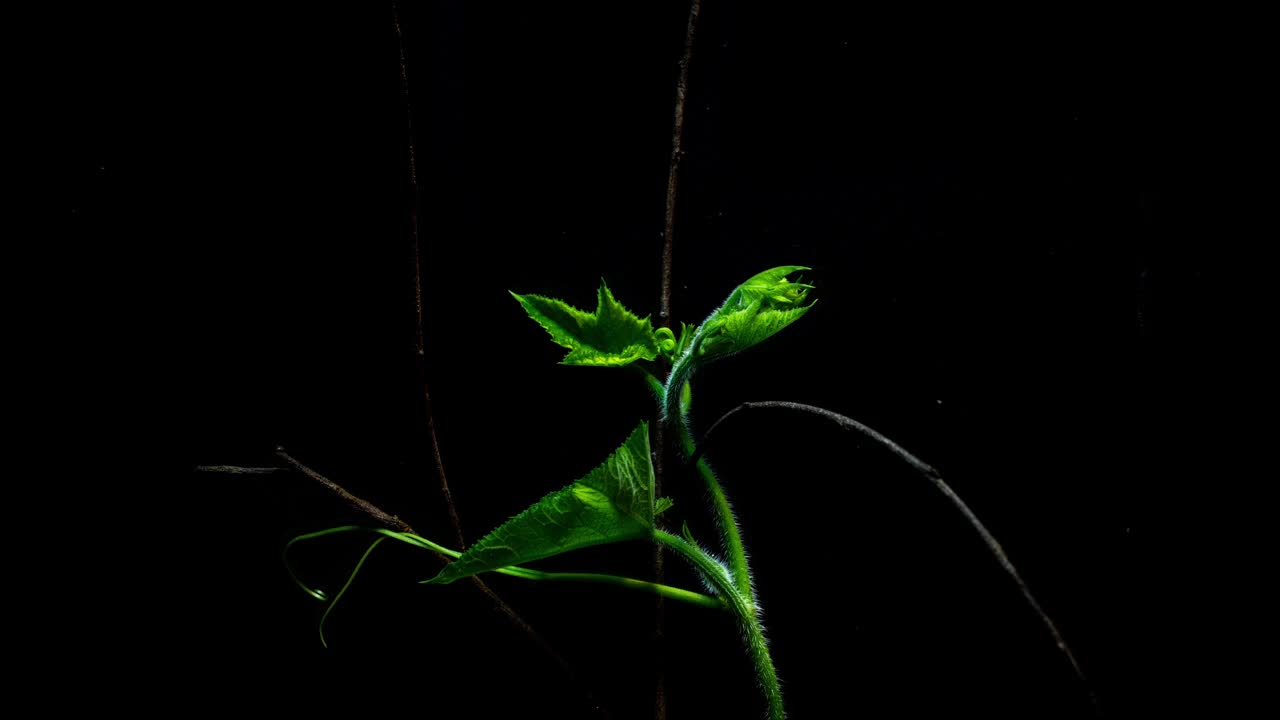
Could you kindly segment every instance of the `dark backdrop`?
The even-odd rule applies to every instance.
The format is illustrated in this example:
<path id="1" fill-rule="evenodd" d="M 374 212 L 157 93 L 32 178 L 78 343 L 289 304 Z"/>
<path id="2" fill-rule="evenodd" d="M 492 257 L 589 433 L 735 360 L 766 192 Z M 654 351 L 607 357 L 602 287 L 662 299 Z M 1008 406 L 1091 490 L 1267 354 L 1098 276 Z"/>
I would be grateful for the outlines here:
<path id="1" fill-rule="evenodd" d="M 470 540 L 594 466 L 654 409 L 643 387 L 623 372 L 557 366 L 560 354 L 506 292 L 539 292 L 589 307 L 601 278 L 639 314 L 656 313 L 672 103 L 687 9 L 682 3 L 572 4 L 499 8 L 417 3 L 401 11 L 414 128 L 408 128 L 392 14 L 383 2 L 358 9 L 198 8 L 79 19 L 77 61 L 75 229 L 96 259 L 147 278 L 120 290 L 155 320 L 129 376 L 161 390 L 160 426 L 121 443 L 177 450 L 163 482 L 121 511 L 127 523 L 166 533 L 160 545 L 130 544 L 129 627 L 107 626 L 107 644 L 158 640 L 165 658 L 236 658 L 194 678 L 232 696 L 256 677 L 283 698 L 356 695 L 374 708 L 407 697 L 419 713 L 464 701 L 453 717 L 482 717 L 525 706 L 535 716 L 592 717 L 587 691 L 615 718 L 648 717 L 652 688 L 651 600 L 613 590 L 491 581 L 576 670 L 571 680 L 466 586 L 418 587 L 438 566 L 431 557 L 392 547 L 375 557 L 329 624 L 330 651 L 322 652 L 315 630 L 322 608 L 291 585 L 278 557 L 295 534 L 361 520 L 299 476 L 228 478 L 190 471 L 195 464 L 270 465 L 276 445 L 442 542 L 451 539 L 426 441 L 415 331 L 408 140 L 416 150 L 427 373 L 444 462 Z M 1215 331 L 1203 306 L 1205 257 L 1190 237 L 1200 209 L 1177 191 L 1189 156 L 1171 119 L 1181 68 L 1153 21 L 1090 17 L 887 17 L 857 9 L 765 9 L 706 2 L 692 64 L 675 239 L 675 317 L 698 322 L 743 278 L 776 264 L 810 265 L 818 306 L 783 335 L 698 377 L 696 421 L 702 428 L 741 400 L 786 399 L 821 405 L 871 424 L 938 468 L 992 529 L 1061 627 L 1114 716 L 1139 715 L 1157 696 L 1163 597 L 1174 575 L 1166 546 L 1176 526 L 1160 495 L 1207 470 L 1208 348 Z M 874 447 L 817 420 L 764 410 L 729 423 L 711 456 L 739 510 L 791 715 L 1082 717 L 1087 709 L 1063 659 L 976 537 L 929 485 Z M 702 610 L 668 607 L 667 681 L 672 718 L 754 716 L 761 706 L 731 624 Z M 361 551 L 354 540 L 309 545 L 301 561 L 316 582 L 333 588 Z M 647 572 L 645 547 L 623 546 L 558 558 L 545 567 Z M 669 477 L 675 510 L 705 542 L 715 537 L 692 478 Z M 694 587 L 692 574 L 673 566 L 670 580 Z"/>

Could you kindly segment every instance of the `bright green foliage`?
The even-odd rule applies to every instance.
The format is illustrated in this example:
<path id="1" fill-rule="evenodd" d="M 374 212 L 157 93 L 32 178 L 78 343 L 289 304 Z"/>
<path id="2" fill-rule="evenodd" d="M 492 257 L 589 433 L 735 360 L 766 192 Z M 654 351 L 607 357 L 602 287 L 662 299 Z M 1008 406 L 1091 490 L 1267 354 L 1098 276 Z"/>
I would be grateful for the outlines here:
<path id="1" fill-rule="evenodd" d="M 700 326 L 686 324 L 682 320 L 681 324 L 681 333 L 673 355 L 677 357 L 685 352 L 700 328 Z"/>
<path id="2" fill-rule="evenodd" d="M 678 341 L 672 329 L 666 327 L 655 329 L 655 335 L 658 339 L 661 353 L 667 360 L 673 361 L 684 353 L 697 331 L 698 327 L 681 322 L 681 331 Z"/>
<path id="3" fill-rule="evenodd" d="M 760 622 L 759 611 L 740 531 L 724 490 L 704 459 L 695 463 L 716 513 L 727 561 L 720 561 L 695 543 L 686 522 L 683 539 L 655 527 L 654 516 L 673 507 L 671 498 L 654 498 L 654 479 L 647 424 L 642 422 L 621 446 L 587 476 L 548 495 L 487 535 L 465 552 L 448 549 L 419 536 L 383 529 L 371 530 L 379 535 L 456 558 L 427 584 L 446 584 L 490 570 L 528 580 L 596 582 L 651 592 L 665 598 L 732 612 L 739 622 L 773 720 L 785 718 L 779 684 Z M 805 267 L 781 266 L 760 273 L 741 283 L 701 325 L 680 324 L 678 337 L 671 327 L 654 329 L 649 318 L 640 318 L 620 304 L 602 281 L 594 314 L 585 312 L 552 297 L 511 293 L 532 319 L 546 329 L 555 343 L 569 350 L 561 364 L 619 367 L 662 358 L 672 363 L 664 383 L 641 364 L 639 373 L 660 398 L 663 421 L 672 424 L 687 458 L 697 453 L 688 416 L 691 394 L 689 380 L 703 364 L 741 351 L 766 340 L 804 315 L 813 304 L 806 303 L 811 285 L 787 277 Z M 549 572 L 519 566 L 581 548 L 636 539 L 651 540 L 666 546 L 691 563 L 712 590 L 713 596 L 647 581 L 595 573 Z M 347 526 L 295 538 L 293 542 L 360 528 Z M 355 575 L 354 571 L 325 614 L 327 618 Z M 326 595 L 299 582 L 305 591 L 324 601 Z M 355 566 L 358 572 L 376 542 Z"/>
<path id="4" fill-rule="evenodd" d="M 670 421 L 681 415 L 680 402 L 686 384 L 700 366 L 708 362 L 735 354 L 766 340 L 803 316 L 814 303 L 804 304 L 812 285 L 787 280 L 787 276 L 797 271 L 809 269 L 802 266 L 780 266 L 761 272 L 745 281 L 732 291 L 723 305 L 715 311 L 698 327 L 682 325 L 681 340 L 676 344 L 679 350 L 663 389 L 662 405 L 664 421 Z"/>
<path id="5" fill-rule="evenodd" d="M 588 313 L 573 307 L 560 300 L 537 295 L 522 295 L 511 293 L 531 317 L 549 332 L 554 343 L 571 350 L 560 363 L 567 365 L 605 366 L 617 367 L 627 365 L 639 359 L 654 360 L 660 353 L 659 340 L 648 317 L 641 319 L 621 305 L 602 281 L 598 294 L 598 303 L 595 313 Z"/>
<path id="6" fill-rule="evenodd" d="M 382 528 L 338 527 L 297 537 L 286 545 L 339 533 L 366 531 L 378 534 L 321 617 L 321 642 L 325 623 L 374 549 L 388 538 L 456 559 L 427 583 L 446 584 L 490 570 L 527 580 L 591 582 L 650 592 L 664 598 L 732 613 L 738 622 L 773 720 L 785 720 L 781 689 L 761 623 L 760 610 L 738 524 L 727 497 L 714 472 L 698 452 L 688 414 L 691 401 L 690 377 L 705 363 L 740 352 L 771 337 L 804 315 L 813 304 L 805 305 L 811 285 L 787 279 L 802 266 L 780 266 L 758 274 L 739 285 L 700 327 L 681 324 L 679 337 L 669 328 L 654 329 L 648 318 L 640 319 L 617 302 L 602 281 L 595 314 L 589 314 L 550 297 L 512 294 L 558 345 L 571 349 L 561 363 L 573 365 L 624 366 L 641 359 L 651 361 L 661 356 L 673 364 L 664 384 L 642 365 L 640 375 L 660 398 L 664 421 L 672 424 L 686 458 L 696 458 L 695 469 L 703 481 L 717 519 L 726 559 L 721 561 L 696 543 L 686 521 L 680 537 L 655 527 L 654 516 L 673 507 L 671 498 L 654 498 L 654 479 L 647 424 L 643 422 L 606 461 L 577 482 L 550 494 L 496 529 L 463 554 L 416 535 Z M 634 539 L 654 540 L 687 561 L 700 574 L 712 595 L 627 577 L 581 572 L 546 572 L 518 565 L 585 547 Z M 866 435 L 895 452 L 937 486 L 967 518 L 1040 617 L 1082 681 L 1085 677 L 1051 619 L 1044 613 L 993 536 L 931 468 L 873 430 L 827 410 L 793 403 L 773 402 L 747 405 L 788 407 L 818 414 Z M 290 566 L 289 572 L 306 593 L 327 602 L 328 595 L 301 582 Z"/>
<path id="7" fill-rule="evenodd" d="M 668 327 L 660 327 L 655 330 L 655 336 L 658 341 L 660 351 L 663 356 L 669 360 L 675 356 L 677 347 L 677 342 L 673 332 Z"/>
<path id="8" fill-rule="evenodd" d="M 578 481 L 545 497 L 480 540 L 429 582 L 443 584 L 483 572 L 553 556 L 579 548 L 634 539 L 647 539 L 652 536 L 654 525 L 653 473 L 647 423 L 642 422 L 624 443 L 599 466 Z"/>
<path id="9" fill-rule="evenodd" d="M 709 360 L 737 353 L 761 342 L 780 331 L 804 315 L 813 304 L 803 305 L 812 285 L 788 281 L 787 276 L 794 272 L 809 269 L 801 266 L 781 266 L 757 274 L 736 288 L 721 307 L 709 317 L 697 333 L 701 340 L 698 350 L 700 358 Z"/>

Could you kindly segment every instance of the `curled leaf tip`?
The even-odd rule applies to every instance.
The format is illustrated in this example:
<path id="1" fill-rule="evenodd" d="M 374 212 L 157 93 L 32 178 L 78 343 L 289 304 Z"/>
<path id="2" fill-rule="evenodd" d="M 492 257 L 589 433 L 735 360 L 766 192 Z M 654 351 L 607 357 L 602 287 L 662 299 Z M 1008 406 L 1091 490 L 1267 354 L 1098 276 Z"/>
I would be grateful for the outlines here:
<path id="1" fill-rule="evenodd" d="M 792 274 L 809 268 L 802 266 L 781 266 L 761 272 L 739 285 L 729 296 L 724 304 L 704 323 L 699 351 L 701 358 L 709 360 L 734 354 L 766 340 L 804 315 L 813 303 L 805 304 L 814 286 L 800 281 L 799 277 L 794 281 L 787 278 Z"/>
<path id="2" fill-rule="evenodd" d="M 664 327 L 655 329 L 654 334 L 657 341 L 659 350 L 663 356 L 670 360 L 675 356 L 678 345 L 674 332 L 669 328 Z"/>

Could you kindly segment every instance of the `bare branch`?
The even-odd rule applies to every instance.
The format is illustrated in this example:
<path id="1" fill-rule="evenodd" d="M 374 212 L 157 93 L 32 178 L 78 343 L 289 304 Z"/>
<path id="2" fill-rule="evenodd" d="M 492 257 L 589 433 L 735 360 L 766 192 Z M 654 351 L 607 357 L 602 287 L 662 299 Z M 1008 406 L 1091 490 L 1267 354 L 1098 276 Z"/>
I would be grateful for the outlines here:
<path id="1" fill-rule="evenodd" d="M 467 546 L 460 518 L 448 482 L 436 429 L 427 372 L 422 273 L 424 252 L 419 227 L 420 196 L 418 186 L 413 116 L 405 46 L 398 2 L 392 2 L 392 16 L 398 47 L 399 67 L 402 95 L 405 109 L 408 162 L 408 181 L 410 196 L 410 235 L 414 250 L 414 295 L 416 315 L 415 348 L 419 363 L 427 433 L 441 491 L 459 549 Z M 594 699 L 590 691 L 578 683 L 573 668 L 539 633 L 477 576 L 471 576 L 471 583 L 493 603 L 494 607 L 544 651 L 583 692 L 590 707 L 601 717 L 608 716 Z"/>
<path id="2" fill-rule="evenodd" d="M 1058 649 L 1063 653 L 1088 696 L 1096 714 L 1101 715 L 1101 709 L 1096 695 L 1081 668 L 1074 654 L 1051 618 L 1038 602 L 998 541 L 967 505 L 942 478 L 936 469 L 925 463 L 879 432 L 851 418 L 816 406 L 786 401 L 759 401 L 743 403 L 722 415 L 707 430 L 689 462 L 694 464 L 704 454 L 713 433 L 724 421 L 741 411 L 752 409 L 787 409 L 816 415 L 835 422 L 844 429 L 856 432 L 872 439 L 910 465 L 935 486 L 967 520 L 1002 567 L 1018 587 L 1025 600 L 1043 623 Z"/>
<path id="3" fill-rule="evenodd" d="M 520 630 L 550 658 L 583 693 L 585 702 L 599 717 L 608 718 L 608 713 L 601 708 L 589 690 L 581 686 L 572 667 L 545 639 L 478 576 L 470 576 L 471 584 L 492 602 L 496 610 L 507 618 L 516 628 Z M 278 448 L 276 454 L 291 467 L 306 477 L 316 482 L 340 498 L 349 506 L 361 512 L 380 523 L 397 531 L 415 535 L 419 534 L 406 522 L 367 501 L 352 494 L 333 481 L 292 457 L 282 448 Z M 235 474 L 247 468 L 230 468 L 229 471 Z M 222 466 L 207 466 L 211 468 Z"/>
<path id="4" fill-rule="evenodd" d="M 262 475 L 278 473 L 283 471 L 283 468 L 273 467 L 246 467 L 222 465 L 213 465 L 209 466 L 196 466 L 195 471 L 201 472 L 242 475 Z"/>
<path id="5" fill-rule="evenodd" d="M 682 148 L 685 106 L 687 93 L 689 67 L 692 55 L 701 0 L 691 0 L 683 50 L 679 65 L 673 121 L 671 152 L 669 164 L 665 206 L 659 312 L 658 326 L 669 327 L 671 320 L 673 246 L 675 215 L 679 168 L 684 152 Z M 655 611 L 655 630 L 656 666 L 654 720 L 665 720 L 667 716 L 665 685 L 665 606 L 663 599 L 658 597 Z M 654 454 L 654 492 L 661 495 L 664 472 L 665 436 L 663 422 L 656 424 L 656 450 Z M 655 582 L 663 583 L 665 576 L 664 547 L 655 543 L 653 561 Z"/>
<path id="6" fill-rule="evenodd" d="M 420 196 L 418 190 L 414 127 L 405 49 L 398 4 L 392 2 L 393 21 L 398 45 L 400 77 L 403 101 L 405 105 L 408 164 L 408 181 L 410 196 L 410 235 L 414 250 L 414 294 L 416 314 L 415 346 L 420 365 L 427 431 L 441 491 L 459 547 L 466 547 L 461 521 L 454 502 L 445 473 L 435 425 L 426 369 L 422 268 L 423 250 L 419 227 L 419 214 Z"/>
<path id="7" fill-rule="evenodd" d="M 694 46 L 696 26 L 700 11 L 701 0 L 692 0 L 686 30 L 683 54 L 679 63 L 680 72 L 677 81 L 673 124 L 672 143 L 666 195 L 661 287 L 659 310 L 659 326 L 668 326 L 671 318 L 672 276 L 674 228 L 679 166 L 684 154 L 682 147 L 685 108 L 689 68 Z"/>
<path id="8" fill-rule="evenodd" d="M 283 448 L 277 448 L 276 455 L 291 467 L 305 476 L 323 486 L 349 506 L 367 515 L 381 524 L 405 533 L 417 534 L 411 526 L 396 516 L 387 513 L 371 503 L 350 493 L 336 483 L 300 462 L 287 453 Z"/>

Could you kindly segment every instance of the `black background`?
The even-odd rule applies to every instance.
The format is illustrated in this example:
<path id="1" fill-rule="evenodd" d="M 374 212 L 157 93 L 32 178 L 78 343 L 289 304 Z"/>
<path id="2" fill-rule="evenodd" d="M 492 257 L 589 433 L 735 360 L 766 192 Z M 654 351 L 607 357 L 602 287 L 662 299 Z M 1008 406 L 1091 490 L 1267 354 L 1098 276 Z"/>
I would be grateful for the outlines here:
<path id="1" fill-rule="evenodd" d="M 1213 258 L 1199 239 L 1206 203 L 1184 189 L 1198 148 L 1185 142 L 1195 61 L 1171 50 L 1176 35 L 1153 17 L 888 17 L 858 9 L 766 9 L 711 2 L 703 10 L 691 74 L 675 240 L 675 318 L 697 323 L 751 273 L 783 263 L 811 266 L 817 307 L 783 335 L 696 378 L 696 423 L 703 427 L 742 400 L 784 399 L 817 404 L 865 421 L 937 467 L 993 530 L 1075 649 L 1111 716 L 1140 716 L 1169 697 L 1165 632 L 1189 556 L 1179 538 L 1183 493 L 1213 465 L 1217 325 L 1207 306 Z M 648 717 L 652 694 L 652 600 L 606 588 L 491 582 L 575 668 L 571 680 L 466 586 L 416 586 L 439 568 L 434 558 L 395 547 L 376 555 L 329 624 L 328 652 L 315 632 L 322 608 L 293 587 L 278 560 L 285 541 L 300 533 L 361 520 L 300 476 L 229 478 L 191 471 L 196 464 L 270 465 L 276 445 L 444 543 L 451 539 L 426 441 L 415 331 L 407 118 L 391 9 L 383 4 L 353 9 L 192 8 L 72 19 L 69 226 L 84 260 L 103 268 L 101 315 L 138 312 L 144 324 L 90 323 L 118 352 L 99 361 L 160 400 L 145 429 L 97 432 L 166 475 L 130 493 L 85 489 L 124 532 L 114 560 L 90 571 L 137 581 L 88 614 L 123 618 L 95 625 L 104 648 L 152 646 L 174 673 L 233 697 L 259 683 L 283 699 L 353 695 L 375 709 L 406 698 L 422 714 L 478 718 L 524 708 L 535 715 L 593 717 L 587 692 L 614 718 Z M 418 179 L 427 373 L 446 468 L 469 539 L 592 468 L 654 409 L 643 387 L 624 372 L 557 366 L 560 354 L 506 292 L 546 293 L 589 308 L 601 278 L 638 314 L 656 313 L 671 111 L 687 8 L 681 3 L 568 4 L 497 9 L 436 3 L 402 8 Z M 945 711 L 1016 717 L 1081 717 L 1088 709 L 1060 654 L 976 537 L 929 485 L 878 449 L 812 418 L 764 410 L 729 423 L 711 456 L 739 511 L 791 716 L 909 717 Z M 763 710 L 731 623 L 701 610 L 669 605 L 666 668 L 671 717 L 751 717 Z M 335 586 L 363 547 L 337 539 L 304 548 L 302 566 L 319 585 Z M 622 545 L 545 562 L 544 567 L 646 573 L 646 548 Z M 675 510 L 706 543 L 715 538 L 693 477 L 669 477 Z M 192 676 L 176 670 L 189 657 L 237 658 L 217 671 Z M 670 581 L 692 587 L 698 581 L 677 564 Z"/>

